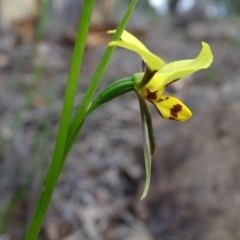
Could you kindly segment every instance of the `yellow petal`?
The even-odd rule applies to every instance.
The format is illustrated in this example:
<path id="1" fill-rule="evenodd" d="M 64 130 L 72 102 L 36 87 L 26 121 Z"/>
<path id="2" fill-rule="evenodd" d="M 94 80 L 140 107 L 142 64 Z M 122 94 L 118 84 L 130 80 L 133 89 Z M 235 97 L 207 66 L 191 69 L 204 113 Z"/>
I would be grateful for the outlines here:
<path id="1" fill-rule="evenodd" d="M 158 110 L 161 116 L 166 119 L 170 119 L 178 121 L 183 122 L 189 119 L 192 115 L 191 111 L 189 110 L 187 106 L 177 99 L 173 97 L 165 96 L 161 96 L 161 98 L 157 101 L 151 101 L 156 107 Z"/>
<path id="2" fill-rule="evenodd" d="M 154 76 L 147 86 L 150 90 L 151 91 L 155 91 L 162 88 L 171 83 L 182 78 L 192 74 L 193 73 L 199 70 L 204 69 L 209 67 L 213 60 L 213 56 L 210 47 L 207 43 L 202 42 L 202 49 L 199 55 L 195 59 L 178 61 L 167 64 L 160 69 Z"/>
<path id="3" fill-rule="evenodd" d="M 142 42 L 141 42 L 134 36 L 128 32 L 124 30 L 121 36 L 121 39 L 122 41 L 134 44 L 140 48 L 141 48 L 146 51 L 149 51 Z M 115 30 L 110 30 L 106 33 L 111 34 L 113 34 L 117 31 Z"/>
<path id="4" fill-rule="evenodd" d="M 160 58 L 148 50 L 139 40 L 129 33 L 125 31 L 124 31 L 121 37 L 122 40 L 116 41 L 112 41 L 107 45 L 110 46 L 117 46 L 125 48 L 135 52 L 139 54 L 150 69 L 150 70 L 154 71 L 158 70 L 164 65 L 164 61 Z M 110 33 L 112 32 L 111 30 Z"/>

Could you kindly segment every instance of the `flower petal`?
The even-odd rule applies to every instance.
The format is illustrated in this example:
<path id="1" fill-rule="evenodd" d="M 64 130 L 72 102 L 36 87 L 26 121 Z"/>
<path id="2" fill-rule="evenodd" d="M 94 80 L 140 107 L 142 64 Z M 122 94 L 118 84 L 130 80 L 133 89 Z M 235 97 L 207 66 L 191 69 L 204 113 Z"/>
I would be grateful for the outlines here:
<path id="1" fill-rule="evenodd" d="M 189 119 L 192 115 L 191 111 L 189 110 L 187 106 L 177 99 L 173 97 L 165 96 L 161 96 L 161 98 L 157 101 L 151 101 L 156 107 L 158 110 L 161 116 L 166 119 L 170 119 L 178 121 L 183 122 Z"/>
<path id="2" fill-rule="evenodd" d="M 201 69 L 204 69 L 209 67 L 213 60 L 213 56 L 210 47 L 207 43 L 202 42 L 202 49 L 199 55 L 195 59 L 178 61 L 172 62 L 162 67 L 154 76 L 147 86 L 150 90 L 151 91 L 155 91 L 164 87 L 179 79 L 187 76 Z"/>
<path id="3" fill-rule="evenodd" d="M 139 54 L 147 65 L 151 71 L 155 71 L 160 69 L 164 64 L 164 61 L 160 58 L 148 50 L 139 40 L 129 33 L 125 31 L 124 31 L 121 37 L 122 40 L 116 41 L 112 41 L 107 45 L 110 46 L 117 46 L 125 48 L 135 52 Z M 110 31 L 111 34 L 114 31 Z"/>
<path id="4" fill-rule="evenodd" d="M 141 48 L 146 51 L 149 51 L 142 42 L 141 42 L 134 36 L 125 30 L 124 30 L 121 36 L 121 39 L 122 41 L 134 44 L 140 48 Z M 113 34 L 117 31 L 115 30 L 110 30 L 106 33 L 111 34 Z"/>

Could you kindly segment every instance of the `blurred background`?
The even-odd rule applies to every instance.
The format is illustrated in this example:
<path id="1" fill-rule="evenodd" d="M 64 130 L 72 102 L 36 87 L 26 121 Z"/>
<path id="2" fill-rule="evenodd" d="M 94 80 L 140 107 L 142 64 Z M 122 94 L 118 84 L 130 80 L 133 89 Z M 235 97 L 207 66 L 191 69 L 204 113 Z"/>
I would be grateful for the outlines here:
<path id="1" fill-rule="evenodd" d="M 185 123 L 163 120 L 150 104 L 157 143 L 157 153 L 153 160 L 152 183 L 146 200 L 140 201 L 145 179 L 140 114 L 137 98 L 133 93 L 129 93 L 106 104 L 89 116 L 78 139 L 69 156 L 58 183 L 39 238 L 45 240 L 211 240 L 233 240 L 240 239 L 240 104 L 240 0 L 140 0 L 127 29 L 145 43 L 149 49 L 160 56 L 167 62 L 183 59 L 195 58 L 200 51 L 202 41 L 209 43 L 213 51 L 214 59 L 212 66 L 168 87 L 167 93 L 183 100 L 193 113 L 193 117 Z M 23 239 L 38 198 L 53 150 L 77 26 L 84 0 L 0 0 L 0 184 L 0 240 L 19 240 Z M 75 104 L 77 108 L 110 38 L 106 35 L 107 30 L 116 28 L 130 1 L 104 0 L 96 0 Z M 122 77 L 130 76 L 141 68 L 141 60 L 136 54 L 119 48 L 115 52 L 101 85 L 99 91 L 112 82 Z"/>

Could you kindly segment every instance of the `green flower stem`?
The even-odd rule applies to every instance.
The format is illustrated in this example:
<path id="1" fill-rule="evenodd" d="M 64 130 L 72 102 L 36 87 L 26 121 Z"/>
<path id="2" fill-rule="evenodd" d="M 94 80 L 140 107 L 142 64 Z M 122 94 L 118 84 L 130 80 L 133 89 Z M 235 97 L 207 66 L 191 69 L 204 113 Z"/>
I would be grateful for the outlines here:
<path id="1" fill-rule="evenodd" d="M 29 226 L 28 231 L 26 235 L 25 240 L 36 240 L 43 222 L 48 207 L 51 199 L 52 194 L 58 178 L 61 168 L 61 163 L 64 151 L 67 138 L 69 124 L 70 124 L 73 107 L 73 105 L 77 87 L 79 74 L 83 57 L 85 46 L 87 36 L 93 7 L 94 3 L 94 0 L 85 0 L 82 12 L 75 45 L 72 58 L 66 90 L 63 106 L 59 127 L 54 150 L 52 160 L 45 180 L 45 184 L 42 191 L 37 207 L 34 214 Z"/>
<path id="2" fill-rule="evenodd" d="M 73 139 L 75 140 L 81 128 L 80 126 L 84 120 L 87 114 L 91 104 L 96 91 L 109 62 L 111 57 L 112 56 L 115 49 L 115 47 L 108 47 L 105 52 L 95 72 L 92 79 L 88 89 L 77 111 L 75 116 L 70 125 L 68 135 L 68 139 Z M 132 1 L 128 8 L 115 33 L 112 38 L 112 41 L 118 40 L 120 37 L 123 31 L 126 27 L 129 20 L 134 10 L 137 3 L 137 0 L 132 0 Z M 66 156 L 65 158 L 63 157 L 61 166 L 63 166 L 66 159 Z M 70 146 L 70 149 L 66 151 L 68 152 L 71 148 Z"/>
<path id="3" fill-rule="evenodd" d="M 128 77 L 116 81 L 111 84 L 98 95 L 98 96 L 93 102 L 90 107 L 88 111 L 88 115 L 100 106 L 105 103 L 121 95 L 134 90 L 134 80 L 132 77 Z M 84 120 L 78 124 L 78 128 L 76 130 L 67 140 L 63 156 L 64 161 L 65 160 L 75 141 L 77 137 L 86 118 L 86 115 L 84 119 Z"/>

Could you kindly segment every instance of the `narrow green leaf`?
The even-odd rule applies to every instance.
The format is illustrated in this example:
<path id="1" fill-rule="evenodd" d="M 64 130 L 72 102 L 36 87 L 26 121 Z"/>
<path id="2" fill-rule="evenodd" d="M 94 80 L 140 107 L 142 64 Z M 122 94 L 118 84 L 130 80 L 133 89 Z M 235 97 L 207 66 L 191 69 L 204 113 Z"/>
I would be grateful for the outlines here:
<path id="1" fill-rule="evenodd" d="M 94 3 L 94 0 L 85 0 L 82 12 L 75 45 L 72 59 L 69 74 L 63 106 L 60 122 L 53 155 L 51 163 L 46 177 L 44 186 L 36 209 L 31 222 L 30 223 L 27 234 L 24 240 L 33 240 L 37 239 L 39 232 L 47 210 L 49 204 L 51 199 L 52 194 L 61 170 L 62 165 L 61 164 L 65 146 L 68 132 L 68 128 L 70 123 L 72 113 L 73 105 L 77 87 L 78 82 L 78 78 L 85 47 L 85 45 L 89 27 L 91 15 Z"/>
<path id="2" fill-rule="evenodd" d="M 101 105 L 123 94 L 134 90 L 134 81 L 132 77 L 128 77 L 126 78 L 120 79 L 116 81 L 111 84 L 99 94 L 97 98 L 94 100 L 89 109 L 88 114 L 97 108 Z"/>

